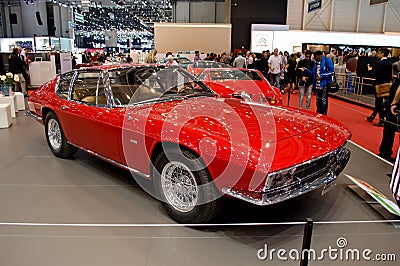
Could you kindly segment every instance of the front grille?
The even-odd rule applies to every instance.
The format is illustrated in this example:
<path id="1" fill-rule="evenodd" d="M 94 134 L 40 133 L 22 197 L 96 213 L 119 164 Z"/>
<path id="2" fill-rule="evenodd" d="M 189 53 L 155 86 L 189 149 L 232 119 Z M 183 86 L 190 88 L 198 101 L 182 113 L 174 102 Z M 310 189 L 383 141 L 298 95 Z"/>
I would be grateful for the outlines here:
<path id="1" fill-rule="evenodd" d="M 298 181 L 304 180 L 313 175 L 326 171 L 330 164 L 331 160 L 334 155 L 328 155 L 311 162 L 307 163 L 304 164 L 298 167 L 296 167 L 296 171 L 294 173 L 294 179 Z"/>
<path id="2" fill-rule="evenodd" d="M 266 192 L 274 194 L 275 191 L 284 189 L 286 190 L 291 189 L 297 186 L 304 185 L 312 182 L 318 178 L 331 172 L 336 175 L 338 175 L 342 171 L 348 160 L 350 155 L 348 150 L 341 147 L 335 151 L 314 159 L 292 167 L 284 169 L 268 175 L 264 189 L 264 192 Z"/>

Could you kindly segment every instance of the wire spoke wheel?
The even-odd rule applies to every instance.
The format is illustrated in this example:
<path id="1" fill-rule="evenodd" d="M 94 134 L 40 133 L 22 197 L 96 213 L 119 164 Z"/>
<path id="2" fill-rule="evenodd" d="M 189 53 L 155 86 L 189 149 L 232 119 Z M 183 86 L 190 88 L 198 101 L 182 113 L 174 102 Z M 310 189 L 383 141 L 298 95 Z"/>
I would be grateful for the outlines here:
<path id="1" fill-rule="evenodd" d="M 162 190 L 168 203 L 172 205 L 175 209 L 181 212 L 189 212 L 194 209 L 197 204 L 198 200 L 199 194 L 197 183 L 195 177 L 187 166 L 182 163 L 175 161 L 167 163 L 162 171 L 161 176 L 161 184 Z"/>
<path id="2" fill-rule="evenodd" d="M 56 156 L 62 158 L 68 158 L 72 156 L 76 152 L 76 148 L 69 144 L 64 134 L 60 123 L 55 113 L 49 112 L 45 118 L 45 129 L 46 139 L 52 153 Z"/>
<path id="3" fill-rule="evenodd" d="M 191 151 L 171 145 L 166 146 L 164 151 L 160 152 L 154 160 L 154 167 L 152 171 L 153 182 L 156 194 L 158 198 L 162 203 L 169 216 L 180 223 L 204 223 L 209 221 L 215 217 L 219 212 L 223 205 L 222 195 L 218 190 L 213 182 L 212 178 L 200 157 Z"/>
<path id="4" fill-rule="evenodd" d="M 56 150 L 60 149 L 62 142 L 61 132 L 60 127 L 58 123 L 55 119 L 50 119 L 48 122 L 48 137 L 51 147 Z"/>

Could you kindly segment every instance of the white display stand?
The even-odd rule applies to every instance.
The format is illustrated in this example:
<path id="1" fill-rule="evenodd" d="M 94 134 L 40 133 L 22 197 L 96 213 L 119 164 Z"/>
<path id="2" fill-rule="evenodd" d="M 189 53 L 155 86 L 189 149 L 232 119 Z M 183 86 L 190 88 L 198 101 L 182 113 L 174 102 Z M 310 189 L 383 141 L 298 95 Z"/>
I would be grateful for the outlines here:
<path id="1" fill-rule="evenodd" d="M 15 108 L 15 95 L 11 95 L 13 96 L 0 96 L 0 104 L 10 104 L 11 113 L 11 117 L 16 117 L 16 114 L 17 110 Z"/>
<path id="2" fill-rule="evenodd" d="M 16 110 L 25 110 L 25 103 L 24 96 L 22 92 L 15 92 L 14 94 L 15 96 Z"/>
<path id="3" fill-rule="evenodd" d="M 38 87 L 42 85 L 56 76 L 55 67 L 56 66 L 52 67 L 53 61 L 35 61 L 30 63 L 29 68 L 30 72 L 31 86 L 36 87 Z"/>
<path id="4" fill-rule="evenodd" d="M 10 104 L 0 104 L 0 128 L 9 128 L 12 123 L 11 112 L 11 108 Z"/>

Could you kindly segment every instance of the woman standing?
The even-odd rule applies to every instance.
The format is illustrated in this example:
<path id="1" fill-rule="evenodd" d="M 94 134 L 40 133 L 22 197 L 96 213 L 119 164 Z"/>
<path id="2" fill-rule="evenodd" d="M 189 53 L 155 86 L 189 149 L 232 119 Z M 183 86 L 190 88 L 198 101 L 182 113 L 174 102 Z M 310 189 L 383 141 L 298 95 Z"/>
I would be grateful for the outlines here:
<path id="1" fill-rule="evenodd" d="M 145 63 L 149 63 L 148 64 L 152 63 L 156 63 L 157 59 L 156 60 L 157 50 L 153 49 L 153 51 L 152 49 L 148 55 L 147 55 L 145 59 Z"/>

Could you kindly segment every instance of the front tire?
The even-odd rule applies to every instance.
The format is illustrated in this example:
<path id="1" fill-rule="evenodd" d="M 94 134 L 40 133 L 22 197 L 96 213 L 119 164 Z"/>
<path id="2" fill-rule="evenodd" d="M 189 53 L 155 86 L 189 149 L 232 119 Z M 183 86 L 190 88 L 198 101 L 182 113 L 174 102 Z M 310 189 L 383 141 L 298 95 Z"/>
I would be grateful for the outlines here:
<path id="1" fill-rule="evenodd" d="M 220 193 L 215 186 L 210 175 L 198 157 L 190 151 L 183 149 L 175 148 L 173 149 L 168 149 L 157 156 L 154 163 L 155 167 L 153 170 L 153 180 L 155 189 L 157 194 L 169 216 L 179 223 L 204 223 L 209 221 L 215 217 L 221 210 L 223 203 L 223 199 Z"/>
<path id="2" fill-rule="evenodd" d="M 45 122 L 45 129 L 46 139 L 50 149 L 55 156 L 61 158 L 69 158 L 73 156 L 77 150 L 76 148 L 68 143 L 66 138 L 62 130 L 61 126 L 55 113 L 50 112 L 46 115 Z"/>

